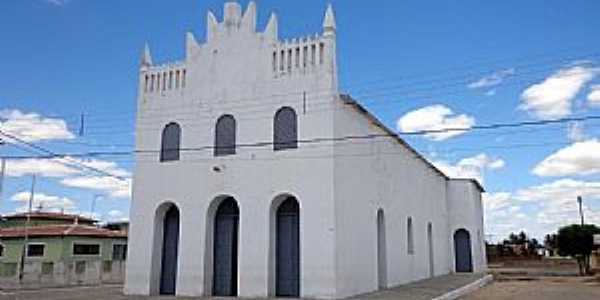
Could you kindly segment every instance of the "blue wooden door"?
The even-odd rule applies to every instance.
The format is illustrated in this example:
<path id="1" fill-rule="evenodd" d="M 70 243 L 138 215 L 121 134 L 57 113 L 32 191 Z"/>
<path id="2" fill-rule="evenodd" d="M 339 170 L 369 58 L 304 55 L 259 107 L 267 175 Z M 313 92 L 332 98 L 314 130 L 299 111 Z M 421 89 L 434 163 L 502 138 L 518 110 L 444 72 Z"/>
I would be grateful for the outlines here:
<path id="1" fill-rule="evenodd" d="M 463 273 L 468 273 L 473 272 L 472 260 L 471 245 L 470 235 L 468 231 L 462 229 L 455 232 L 454 236 L 455 254 L 456 272 Z"/>
<path id="2" fill-rule="evenodd" d="M 213 285 L 213 296 L 237 296 L 238 260 L 238 239 L 239 217 L 239 209 L 234 199 L 232 198 L 226 200 L 220 205 L 215 219 L 214 236 L 214 262 Z"/>
<path id="3" fill-rule="evenodd" d="M 277 212 L 276 245 L 276 296 L 281 297 L 300 297 L 300 291 L 300 215 L 298 202 L 294 198 L 290 198 L 282 203 Z"/>
<path id="4" fill-rule="evenodd" d="M 161 269 L 160 292 L 161 295 L 175 295 L 176 291 L 177 266 L 178 262 L 179 225 L 179 210 L 173 205 L 165 214 L 163 226 L 163 239 L 162 260 Z"/>

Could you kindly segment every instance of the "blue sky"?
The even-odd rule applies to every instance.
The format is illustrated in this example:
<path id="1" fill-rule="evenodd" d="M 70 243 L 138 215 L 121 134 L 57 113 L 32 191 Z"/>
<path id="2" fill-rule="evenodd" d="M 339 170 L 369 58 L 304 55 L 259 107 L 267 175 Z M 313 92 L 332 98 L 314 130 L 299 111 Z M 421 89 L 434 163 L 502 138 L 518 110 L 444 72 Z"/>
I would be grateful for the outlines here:
<path id="1" fill-rule="evenodd" d="M 333 1 L 338 25 L 338 57 L 342 90 L 354 95 L 391 128 L 407 131 L 455 126 L 469 126 L 600 114 L 600 41 L 597 37 L 600 26 L 600 3 L 596 1 L 509 1 Z M 204 37 L 207 9 L 222 15 L 223 0 L 8 0 L 0 2 L 0 67 L 0 129 L 18 131 L 31 141 L 58 152 L 133 151 L 133 129 L 139 57 L 144 43 L 149 42 L 155 63 L 183 59 L 185 32 L 192 31 L 200 41 Z M 405 137 L 411 144 L 443 170 L 454 176 L 474 176 L 482 180 L 489 193 L 486 197 L 487 232 L 497 238 L 522 228 L 539 236 L 562 224 L 576 221 L 575 195 L 584 194 L 588 220 L 600 224 L 600 163 L 599 120 L 534 128 L 523 128 L 484 132 L 476 130 L 454 136 Z M 37 188 L 39 199 L 47 209 L 65 208 L 70 211 L 89 213 L 92 199 L 97 198 L 96 213 L 104 220 L 127 218 L 129 202 L 126 187 L 109 179 L 60 168 L 60 164 L 35 161 L 8 161 L 8 171 L 0 212 L 7 213 L 22 208 L 30 182 L 28 171 L 37 170 L 40 176 Z M 324 11 L 328 1 L 315 0 L 295 1 L 258 0 L 259 28 L 264 28 L 271 10 L 278 13 L 280 37 L 289 38 L 320 32 Z M 104 156 L 85 163 L 126 176 L 132 171 L 132 157 Z M 0 147 L 0 155 L 27 154 L 11 145 Z M 81 113 L 85 115 L 85 135 L 78 136 Z M 34 134 L 26 135 L 25 129 L 34 129 Z"/>

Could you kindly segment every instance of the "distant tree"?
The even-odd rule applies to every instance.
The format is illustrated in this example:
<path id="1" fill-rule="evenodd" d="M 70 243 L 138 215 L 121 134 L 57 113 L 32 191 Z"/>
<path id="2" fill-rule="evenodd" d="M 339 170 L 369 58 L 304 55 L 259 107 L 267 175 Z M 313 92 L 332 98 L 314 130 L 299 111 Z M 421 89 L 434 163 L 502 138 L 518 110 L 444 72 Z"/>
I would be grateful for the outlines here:
<path id="1" fill-rule="evenodd" d="M 547 234 L 545 237 L 544 241 L 544 245 L 546 249 L 550 251 L 551 255 L 554 255 L 558 247 L 557 240 L 557 234 Z"/>
<path id="2" fill-rule="evenodd" d="M 571 226 L 566 226 L 559 229 L 557 237 L 557 244 L 560 256 L 571 256 L 577 259 L 581 276 L 589 274 L 590 266 L 590 257 L 591 253 L 594 248 L 593 237 L 594 234 L 600 234 L 600 229 L 594 225 L 569 225 Z"/>

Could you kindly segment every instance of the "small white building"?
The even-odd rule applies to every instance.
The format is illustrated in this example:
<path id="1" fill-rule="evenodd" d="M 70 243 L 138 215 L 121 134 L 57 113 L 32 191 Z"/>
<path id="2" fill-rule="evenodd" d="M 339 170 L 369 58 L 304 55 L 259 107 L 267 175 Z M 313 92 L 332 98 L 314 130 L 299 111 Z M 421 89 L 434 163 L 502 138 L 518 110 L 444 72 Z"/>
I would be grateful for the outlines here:
<path id="1" fill-rule="evenodd" d="M 251 2 L 243 14 L 239 3 L 225 3 L 222 22 L 208 12 L 206 41 L 200 44 L 192 33 L 187 33 L 185 60 L 162 65 L 154 65 L 146 46 L 140 71 L 136 143 L 137 151 L 125 293 L 139 295 L 172 294 L 186 296 L 225 296 L 258 297 L 283 296 L 329 299 L 342 298 L 454 272 L 482 272 L 486 269 L 481 194 L 483 189 L 476 181 L 448 178 L 351 98 L 339 93 L 336 58 L 336 25 L 332 7 L 327 8 L 322 34 L 282 41 L 278 37 L 278 19 L 273 13 L 264 31 L 256 31 L 256 5 Z"/>

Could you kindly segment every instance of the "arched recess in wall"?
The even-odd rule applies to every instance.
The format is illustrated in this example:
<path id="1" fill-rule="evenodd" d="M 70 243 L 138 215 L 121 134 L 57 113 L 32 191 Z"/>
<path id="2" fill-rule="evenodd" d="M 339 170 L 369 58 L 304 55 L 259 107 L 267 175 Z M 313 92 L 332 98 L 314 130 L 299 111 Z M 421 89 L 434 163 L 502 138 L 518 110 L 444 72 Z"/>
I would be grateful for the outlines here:
<path id="1" fill-rule="evenodd" d="M 435 276 L 434 261 L 434 249 L 433 230 L 433 226 L 431 222 L 429 222 L 427 228 L 427 232 L 428 252 L 429 274 L 430 278 Z"/>
<path id="2" fill-rule="evenodd" d="M 414 236 L 413 221 L 412 217 L 408 217 L 407 222 L 407 252 L 409 255 L 413 255 L 414 253 Z"/>
<path id="3" fill-rule="evenodd" d="M 162 132 L 161 143 L 160 161 L 163 162 L 178 161 L 180 158 L 181 134 L 181 128 L 179 124 L 172 122 L 165 126 Z"/>
<path id="4" fill-rule="evenodd" d="M 297 298 L 301 296 L 301 210 L 300 204 L 296 197 L 288 194 L 283 194 L 276 197 L 273 201 L 270 210 L 270 235 L 269 258 L 269 296 Z"/>
<path id="5" fill-rule="evenodd" d="M 239 245 L 239 229 L 240 211 L 239 206 L 235 198 L 230 196 L 219 196 L 213 200 L 208 210 L 207 219 L 205 249 L 205 296 L 234 297 L 238 295 L 238 279 L 239 269 L 238 265 L 239 257 L 238 253 Z"/>
<path id="6" fill-rule="evenodd" d="M 387 251 L 386 234 L 385 217 L 383 209 L 379 209 L 377 212 L 377 219 L 376 223 L 377 229 L 377 245 L 376 243 L 377 251 L 377 276 L 378 288 L 381 290 L 387 288 Z"/>
<path id="7" fill-rule="evenodd" d="M 294 149 L 298 148 L 298 132 L 297 115 L 293 108 L 287 107 L 281 107 L 276 113 L 274 117 L 273 137 L 274 147 L 274 151 L 281 151 L 290 149 Z"/>
<path id="8" fill-rule="evenodd" d="M 468 273 L 473 272 L 472 255 L 471 239 L 470 234 L 466 229 L 458 229 L 454 234 L 454 240 L 455 262 L 455 271 L 459 273 Z"/>
<path id="9" fill-rule="evenodd" d="M 222 115 L 217 121 L 215 129 L 215 143 L 214 156 L 225 156 L 232 155 L 236 154 L 236 138 L 237 126 L 235 118 L 231 115 Z"/>
<path id="10" fill-rule="evenodd" d="M 154 235 L 152 269 L 152 274 L 156 274 L 153 279 L 152 288 L 153 294 L 168 295 L 175 295 L 176 289 L 178 270 L 179 241 L 180 227 L 180 215 L 178 207 L 170 201 L 159 206 L 156 211 L 154 222 Z"/>

